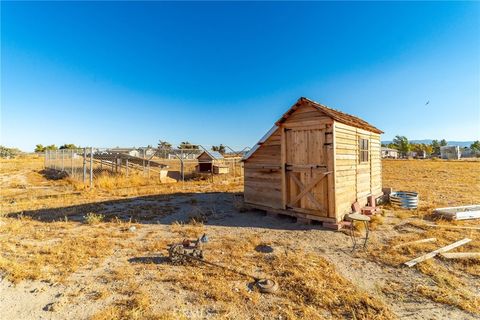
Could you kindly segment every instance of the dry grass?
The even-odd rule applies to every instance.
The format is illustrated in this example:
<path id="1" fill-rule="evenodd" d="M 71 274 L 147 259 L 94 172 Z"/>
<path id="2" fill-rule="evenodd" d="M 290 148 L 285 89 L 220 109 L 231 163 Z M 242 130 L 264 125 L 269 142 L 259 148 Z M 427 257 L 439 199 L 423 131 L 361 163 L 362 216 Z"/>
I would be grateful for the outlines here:
<path id="1" fill-rule="evenodd" d="M 0 158 L 0 182 L 0 195 L 2 199 L 0 215 L 48 208 L 51 209 L 77 205 L 90 204 L 93 208 L 95 203 L 107 200 L 115 200 L 131 197 L 151 195 L 165 195 L 193 193 L 222 192 L 242 192 L 243 182 L 240 178 L 230 179 L 218 179 L 213 182 L 204 180 L 173 183 L 162 183 L 157 179 L 144 177 L 140 175 L 131 174 L 127 177 L 123 175 L 102 174 L 95 179 L 95 188 L 91 190 L 80 181 L 67 178 L 57 180 L 47 179 L 42 171 L 44 162 L 43 157 L 33 156 L 26 156 L 21 158 L 5 160 Z M 89 212 L 78 212 L 83 215 Z"/>
<path id="2" fill-rule="evenodd" d="M 383 170 L 382 174 L 383 178 L 383 187 L 390 187 L 398 191 L 402 190 L 419 192 L 420 202 L 419 209 L 412 213 L 421 216 L 430 214 L 433 209 L 440 207 L 456 206 L 480 203 L 480 161 L 411 160 L 383 160 Z M 400 214 L 408 215 L 407 211 Z"/>
<path id="3" fill-rule="evenodd" d="M 310 319 L 330 317 L 339 318 L 374 319 L 391 319 L 395 318 L 386 305 L 355 287 L 336 272 L 335 266 L 319 256 L 302 251 L 292 251 L 288 249 L 289 241 L 272 244 L 265 243 L 257 234 L 246 234 L 240 237 L 224 235 L 221 239 L 212 241 L 206 245 L 206 259 L 256 276 L 276 279 L 281 289 L 273 296 L 263 295 L 254 288 L 247 286 L 252 280 L 220 268 L 214 268 L 196 263 L 173 267 L 179 269 L 172 272 L 163 272 L 159 269 L 158 280 L 173 283 L 192 294 L 192 302 L 199 306 L 212 306 L 217 317 L 222 319 L 247 318 L 260 319 L 262 314 L 281 319 Z M 196 238 L 204 232 L 204 226 L 200 224 L 187 225 L 173 224 L 171 230 L 180 239 L 185 237 Z M 262 253 L 255 250 L 258 245 L 272 245 L 276 250 L 272 253 Z M 265 299 L 272 302 L 265 303 Z"/>
<path id="4" fill-rule="evenodd" d="M 341 276 L 334 265 L 321 257 L 306 250 L 291 250 L 296 239 L 284 239 L 270 243 L 248 228 L 236 229 L 237 234 L 219 233 L 207 244 L 206 259 L 258 276 L 271 277 L 279 283 L 280 289 L 275 295 L 263 295 L 248 285 L 252 280 L 227 271 L 194 263 L 176 266 L 165 263 L 141 263 L 117 262 L 114 269 L 103 270 L 96 278 L 87 281 L 98 283 L 94 289 L 88 290 L 91 300 L 104 303 L 104 308 L 95 314 L 91 319 L 180 319 L 209 317 L 217 319 L 261 319 L 266 317 L 288 319 L 348 318 L 353 319 L 389 319 L 396 318 L 381 297 L 367 294 Z M 134 219 L 142 217 L 146 220 L 172 213 L 177 209 L 170 206 L 160 206 L 163 197 L 170 197 L 175 193 L 237 192 L 242 190 L 242 180 L 217 181 L 213 182 L 203 180 L 172 184 L 156 184 L 136 176 L 104 176 L 97 180 L 95 189 L 89 190 L 66 179 L 49 181 L 40 172 L 43 163 L 41 157 L 0 161 L 0 171 L 6 178 L 0 181 L 3 213 L 17 213 L 27 210 L 56 208 L 89 203 L 87 212 L 74 212 L 59 208 L 61 215 L 84 214 L 86 223 L 69 221 L 45 222 L 24 218 L 0 218 L 0 270 L 11 282 L 33 279 L 67 283 L 73 274 L 100 266 L 119 249 L 124 250 L 122 257 L 136 257 L 151 253 L 166 255 L 166 244 L 186 238 L 195 239 L 213 228 L 206 224 L 210 213 L 203 209 L 187 223 L 175 223 L 169 226 L 136 226 L 141 232 L 127 232 L 129 225 L 103 212 L 99 202 L 143 195 L 156 194 L 155 206 L 143 203 L 122 210 Z M 480 203 L 480 162 L 436 161 L 388 161 L 384 162 L 383 184 L 398 190 L 411 190 L 420 192 L 420 207 L 417 211 L 393 210 L 394 214 L 409 223 L 389 231 L 389 215 L 373 217 L 371 225 L 380 238 L 369 246 L 368 259 L 397 268 L 405 261 L 465 237 L 470 237 L 474 241 L 454 251 L 480 251 L 479 232 L 430 228 L 417 217 L 428 217 L 433 207 Z M 475 284 L 480 274 L 480 263 L 470 260 L 444 260 L 436 258 L 415 266 L 424 281 L 410 287 L 400 278 L 390 281 L 382 293 L 396 297 L 421 297 L 462 309 L 477 315 L 480 302 Z M 396 244 L 435 236 L 439 242 L 393 248 Z M 156 294 L 159 287 L 178 296 L 168 302 L 159 301 Z M 271 254 L 254 251 L 257 245 L 270 245 L 275 249 Z M 234 199 L 233 207 L 243 212 L 241 201 Z M 456 222 L 436 221 L 442 223 L 466 224 L 479 222 Z M 81 194 L 49 195 L 77 191 Z M 189 201 L 188 206 L 197 207 L 197 201 Z M 393 209 L 386 207 L 387 214 Z"/>
<path id="5" fill-rule="evenodd" d="M 150 296 L 146 293 L 141 291 L 133 294 L 127 299 L 123 299 L 119 301 L 114 305 L 107 308 L 96 314 L 92 318 L 92 320 L 123 319 L 161 319 L 148 311 L 151 305 L 151 300 Z"/>
<path id="6" fill-rule="evenodd" d="M 454 225 L 480 226 L 480 221 L 444 221 L 432 216 L 433 209 L 438 207 L 463 205 L 480 203 L 480 162 L 450 161 L 405 161 L 385 160 L 383 173 L 384 185 L 399 190 L 418 191 L 421 201 L 418 210 L 412 211 L 395 209 L 394 214 L 403 220 L 415 216 L 432 218 L 437 221 L 431 223 Z M 406 294 L 419 295 L 440 303 L 454 306 L 480 316 L 478 288 L 475 284 L 480 274 L 480 262 L 472 260 L 443 260 L 437 257 L 428 261 L 423 262 L 413 267 L 425 276 L 425 282 L 412 287 L 406 287 L 404 282 L 400 280 L 393 286 L 397 292 L 401 291 Z M 471 238 L 472 242 L 453 250 L 457 252 L 480 252 L 480 231 L 470 230 L 435 228 L 426 226 L 425 222 L 414 219 L 410 219 L 408 223 L 402 222 L 396 227 L 400 233 L 390 239 L 381 241 L 369 248 L 370 259 L 395 267 L 405 267 L 402 263 L 466 237 Z M 395 245 L 425 238 L 437 238 L 437 242 L 419 243 L 395 248 Z"/>
<path id="7" fill-rule="evenodd" d="M 79 226 L 75 223 L 69 222 L 60 222 L 44 223 L 25 218 L 17 219 L 2 219 L 0 225 L 0 246 L 1 250 L 0 261 L 0 271 L 5 274 L 7 279 L 15 283 L 24 280 L 47 280 L 51 282 L 63 282 L 71 273 L 88 264 L 98 265 L 104 257 L 111 255 L 115 246 L 122 240 L 127 238 L 131 235 L 121 231 L 122 228 L 120 224 L 115 228 L 108 228 L 104 225 L 88 226 Z"/>
<path id="8" fill-rule="evenodd" d="M 107 173 L 105 173 L 95 178 L 94 183 L 94 188 L 102 190 L 113 190 L 121 188 L 141 187 L 151 185 L 161 185 L 162 183 L 157 179 L 151 179 L 147 177 L 140 174 L 130 174 L 127 176 L 123 174 L 119 175 L 115 175 Z"/>
<path id="9" fill-rule="evenodd" d="M 418 264 L 415 268 L 420 272 L 428 277 L 426 281 L 414 287 L 403 287 L 400 279 L 399 284 L 399 289 L 410 294 L 423 296 L 437 302 L 455 306 L 464 310 L 480 315 L 478 307 L 480 300 L 475 288 L 468 280 L 468 278 L 474 279 L 480 276 L 480 264 L 473 260 L 443 260 L 438 257 Z M 393 266 L 401 268 L 408 268 L 402 263 L 466 237 L 474 239 L 469 243 L 454 250 L 458 252 L 480 252 L 480 242 L 478 231 L 467 232 L 460 230 L 442 230 L 425 227 L 425 231 L 421 233 L 410 233 L 394 237 L 385 245 L 378 244 L 370 247 L 369 253 L 372 259 Z M 432 238 L 437 238 L 437 242 L 413 244 L 396 248 L 395 245 L 421 239 Z"/>
<path id="10" fill-rule="evenodd" d="M 257 235 L 246 232 L 243 236 L 225 235 L 218 239 L 214 237 L 206 246 L 206 259 L 256 276 L 272 278 L 279 283 L 280 289 L 274 294 L 262 294 L 253 286 L 253 280 L 221 268 L 217 268 L 193 262 L 182 265 L 172 265 L 168 263 L 130 265 L 112 272 L 109 282 L 117 284 L 113 290 L 126 298 L 118 300 L 95 315 L 92 319 L 201 319 L 205 318 L 224 319 L 264 319 L 266 314 L 271 319 L 319 319 L 323 318 L 382 319 L 394 319 L 395 317 L 386 305 L 378 299 L 360 290 L 337 273 L 335 266 L 319 256 L 299 250 L 295 252 L 286 248 L 291 244 L 288 240 L 284 242 L 266 243 Z M 186 237 L 192 239 L 201 236 L 205 231 L 205 226 L 199 223 L 187 224 L 174 223 L 170 228 L 171 237 L 160 239 L 152 234 L 144 239 L 141 251 L 147 248 L 154 251 L 158 250 L 166 255 L 166 240 L 179 241 Z M 157 283 L 172 288 L 172 293 L 185 292 L 183 297 L 173 301 L 167 311 L 158 308 L 166 308 L 164 304 L 157 305 L 152 302 L 152 296 L 148 293 L 153 291 Z M 275 247 L 274 253 L 262 253 L 255 250 L 259 244 Z M 152 281 L 146 282 L 135 277 L 141 272 Z"/>

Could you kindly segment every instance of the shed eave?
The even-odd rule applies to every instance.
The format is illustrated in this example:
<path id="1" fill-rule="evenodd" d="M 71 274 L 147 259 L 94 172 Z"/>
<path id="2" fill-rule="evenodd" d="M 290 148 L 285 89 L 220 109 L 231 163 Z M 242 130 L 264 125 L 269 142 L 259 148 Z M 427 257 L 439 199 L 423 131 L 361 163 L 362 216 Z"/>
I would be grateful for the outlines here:
<path id="1" fill-rule="evenodd" d="M 249 150 L 247 154 L 242 158 L 242 161 L 245 161 L 253 155 L 258 149 L 278 128 L 277 124 L 276 126 L 275 124 L 257 143 L 253 148 Z"/>
<path id="2" fill-rule="evenodd" d="M 310 105 L 319 111 L 322 112 L 334 120 L 340 123 L 358 128 L 379 134 L 383 134 L 383 131 L 375 127 L 369 123 L 355 116 L 333 109 L 314 101 L 304 97 L 300 97 L 297 101 L 288 111 L 284 113 L 280 119 L 275 122 L 276 125 L 279 126 L 286 121 L 288 117 L 298 109 L 301 105 L 305 103 Z"/>

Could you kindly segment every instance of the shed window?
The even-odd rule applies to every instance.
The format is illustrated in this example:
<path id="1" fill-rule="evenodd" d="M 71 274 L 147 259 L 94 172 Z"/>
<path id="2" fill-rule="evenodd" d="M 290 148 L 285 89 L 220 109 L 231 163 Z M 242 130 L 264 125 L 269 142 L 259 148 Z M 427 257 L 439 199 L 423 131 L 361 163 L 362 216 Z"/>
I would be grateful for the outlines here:
<path id="1" fill-rule="evenodd" d="M 368 139 L 359 138 L 359 161 L 360 163 L 369 161 L 369 143 Z"/>

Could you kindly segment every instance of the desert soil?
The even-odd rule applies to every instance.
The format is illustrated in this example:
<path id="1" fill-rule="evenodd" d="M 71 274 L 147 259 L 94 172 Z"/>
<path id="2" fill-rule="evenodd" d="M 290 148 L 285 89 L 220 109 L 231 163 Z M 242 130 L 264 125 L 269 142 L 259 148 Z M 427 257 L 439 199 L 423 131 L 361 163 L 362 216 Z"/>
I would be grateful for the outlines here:
<path id="1" fill-rule="evenodd" d="M 112 253 L 96 264 L 87 263 L 60 282 L 49 279 L 23 280 L 13 284 L 5 274 L 0 273 L 0 319 L 90 319 L 120 299 L 124 293 L 116 287 L 118 282 L 125 283 L 125 277 L 134 277 L 136 287 L 148 292 L 154 312 L 176 315 L 191 319 L 219 318 L 219 306 L 214 302 L 201 305 L 192 301 L 192 291 L 175 281 L 168 281 L 164 279 L 183 277 L 188 283 L 190 274 L 181 274 L 186 268 L 168 264 L 166 244 L 180 241 L 186 236 L 201 235 L 204 231 L 210 239 L 205 248 L 205 259 L 236 267 L 235 261 L 224 260 L 218 250 L 209 253 L 209 246 L 221 247 L 225 238 L 242 240 L 254 236 L 276 253 L 285 255 L 301 252 L 325 258 L 334 265 L 337 272 L 355 287 L 387 305 L 396 317 L 404 319 L 473 319 L 478 318 L 475 314 L 450 305 L 439 303 L 425 297 L 403 293 L 393 294 L 383 289 L 401 280 L 407 287 L 431 282 L 431 278 L 414 268 L 387 265 L 370 258 L 368 251 L 361 248 L 353 252 L 351 239 L 347 233 L 323 229 L 319 226 L 298 224 L 290 218 L 266 215 L 260 212 L 239 210 L 239 194 L 232 192 L 203 192 L 169 195 L 151 195 L 111 199 L 94 205 L 94 211 L 107 217 L 116 216 L 125 221 L 134 216 L 136 223 L 127 225 L 135 227 L 126 229 L 124 225 L 105 224 L 105 228 L 128 233 L 120 245 L 115 245 Z M 388 240 L 409 231 L 398 226 L 421 219 L 417 217 L 398 218 L 393 208 L 385 208 L 383 223 L 375 226 L 369 241 L 372 245 L 388 243 Z M 70 232 L 75 232 L 76 228 L 84 228 L 85 204 L 79 203 L 68 211 L 68 219 L 73 225 Z M 11 175 L 3 174 L 1 180 L 3 185 L 11 180 L 20 181 L 23 188 L 28 188 L 28 169 Z M 231 276 L 232 287 L 224 290 L 248 290 L 249 280 L 240 276 Z M 188 224 L 196 219 L 202 222 L 183 232 L 171 227 L 178 222 Z M 275 295 L 259 295 L 259 304 L 276 305 Z M 464 281 L 480 295 L 478 277 L 466 277 Z M 45 183 L 43 193 L 58 192 L 58 185 Z M 46 212 L 53 217 L 62 217 L 62 208 Z M 247 272 L 262 274 L 263 270 L 247 265 Z M 252 318 L 251 314 L 233 314 L 237 318 Z M 269 319 L 269 314 L 255 315 L 255 317 Z M 196 264 L 193 269 L 211 268 Z M 1 218 L 0 223 L 6 224 L 10 218 Z M 327 313 L 321 316 L 327 318 L 338 317 Z M 243 252 L 246 256 L 259 253 Z M 280 290 L 286 290 L 280 281 Z M 8 237 L 8 234 L 0 234 L 0 237 Z M 123 272 L 127 273 L 124 277 L 118 276 Z M 473 234 L 477 241 L 479 233 Z M 160 272 L 162 281 L 158 281 Z M 177 228 L 182 231 L 182 224 Z M 203 281 L 210 281 L 206 276 Z"/>

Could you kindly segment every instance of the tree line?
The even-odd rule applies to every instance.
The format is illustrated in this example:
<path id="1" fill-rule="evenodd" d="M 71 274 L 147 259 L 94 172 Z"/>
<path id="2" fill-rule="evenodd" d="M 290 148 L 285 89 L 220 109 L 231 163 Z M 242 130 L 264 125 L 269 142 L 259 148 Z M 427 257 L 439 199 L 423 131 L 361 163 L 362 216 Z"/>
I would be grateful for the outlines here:
<path id="1" fill-rule="evenodd" d="M 419 153 L 425 152 L 426 155 L 440 155 L 440 146 L 445 146 L 449 143 L 444 139 L 440 140 L 432 140 L 431 144 L 419 143 L 412 143 L 404 136 L 397 135 L 390 144 L 382 144 L 382 146 L 398 150 L 403 156 L 407 155 L 411 151 Z M 470 145 L 470 149 L 475 152 L 480 152 L 480 140 L 476 140 Z"/>
<path id="2" fill-rule="evenodd" d="M 11 148 L 0 145 L 0 158 L 14 158 L 19 155 L 23 153 L 22 151 L 17 148 Z"/>
<path id="3" fill-rule="evenodd" d="M 200 146 L 189 143 L 191 142 L 185 141 L 185 142 L 181 142 L 177 147 L 177 149 L 192 150 L 198 150 Z M 166 141 L 160 140 L 158 144 L 158 149 L 163 150 L 171 150 L 173 149 L 172 144 Z M 213 151 L 217 151 L 223 154 L 224 153 L 226 152 L 226 146 L 222 144 L 221 144 L 217 146 L 212 146 L 211 149 Z"/>
<path id="4" fill-rule="evenodd" d="M 35 148 L 34 152 L 39 153 L 44 152 L 47 150 L 55 150 L 72 149 L 76 149 L 80 148 L 80 147 L 73 144 L 65 144 L 59 147 L 58 148 L 55 144 L 44 146 L 41 144 L 37 144 Z"/>
<path id="5" fill-rule="evenodd" d="M 45 146 L 41 144 L 37 144 L 34 151 L 37 153 L 41 153 L 50 150 L 74 149 L 82 148 L 73 144 L 65 144 L 59 147 L 54 144 Z M 177 149 L 192 150 L 198 150 L 199 146 L 186 141 L 180 143 L 177 147 Z M 173 148 L 172 144 L 166 141 L 160 140 L 157 146 L 158 149 L 163 150 L 172 150 Z M 226 146 L 222 144 L 219 145 L 210 147 L 212 151 L 217 151 L 221 153 L 226 153 Z M 148 147 L 151 148 L 150 144 Z"/>

